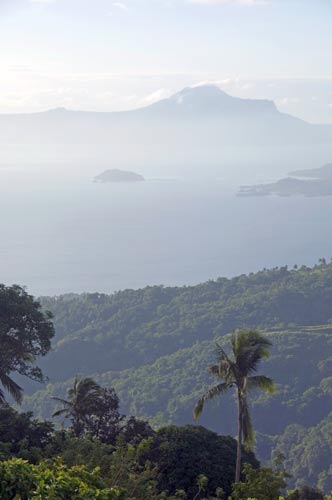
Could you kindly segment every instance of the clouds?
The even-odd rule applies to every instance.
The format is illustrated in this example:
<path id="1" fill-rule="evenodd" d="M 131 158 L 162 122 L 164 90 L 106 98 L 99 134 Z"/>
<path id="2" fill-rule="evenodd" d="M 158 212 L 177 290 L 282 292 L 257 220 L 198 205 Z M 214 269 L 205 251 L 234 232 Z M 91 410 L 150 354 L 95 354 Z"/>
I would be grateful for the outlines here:
<path id="1" fill-rule="evenodd" d="M 129 10 L 128 6 L 125 3 L 121 2 L 114 2 L 113 5 L 114 8 L 121 10 L 125 12 L 128 12 Z"/>
<path id="2" fill-rule="evenodd" d="M 162 99 L 169 97 L 173 93 L 169 89 L 161 88 L 149 94 L 145 97 L 138 101 L 138 106 L 145 106 L 150 105 Z"/>
<path id="3" fill-rule="evenodd" d="M 269 4 L 272 0 L 180 0 L 187 4 L 208 5 L 232 5 L 254 6 L 265 5 Z M 116 9 L 121 10 L 124 12 L 128 12 L 129 10 L 127 3 L 121 1 L 117 1 L 112 3 L 112 7 Z M 51 4 L 56 2 L 58 0 L 26 0 L 32 4 Z"/>
<path id="4" fill-rule="evenodd" d="M 190 4 L 191 2 L 192 4 L 209 5 L 224 5 L 228 4 L 249 6 L 259 6 L 266 5 L 270 3 L 270 0 L 188 0 Z"/>
<path id="5" fill-rule="evenodd" d="M 29 3 L 34 4 L 50 4 L 55 3 L 56 0 L 29 0 Z"/>
<path id="6" fill-rule="evenodd" d="M 299 97 L 283 97 L 277 101 L 279 105 L 284 106 L 288 106 L 293 104 L 295 105 L 300 103 L 301 101 Z"/>
<path id="7" fill-rule="evenodd" d="M 213 85 L 221 88 L 222 90 L 237 94 L 239 98 L 240 97 L 247 97 L 247 93 L 253 91 L 255 86 L 256 86 L 256 82 L 252 81 L 243 80 L 238 77 L 231 78 L 229 77 L 225 77 L 227 78 L 219 79 L 203 80 L 189 86 L 192 88 L 209 85 Z"/>

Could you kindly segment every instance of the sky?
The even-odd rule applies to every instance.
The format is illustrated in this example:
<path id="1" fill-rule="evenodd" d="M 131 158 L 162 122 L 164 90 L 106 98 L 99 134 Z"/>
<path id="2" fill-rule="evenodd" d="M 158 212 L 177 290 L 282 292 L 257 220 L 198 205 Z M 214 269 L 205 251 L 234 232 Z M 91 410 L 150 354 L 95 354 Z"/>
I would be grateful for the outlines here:
<path id="1" fill-rule="evenodd" d="M 143 106 L 169 96 L 187 86 L 208 83 L 214 83 L 230 94 L 242 97 L 273 99 L 280 110 L 313 122 L 332 122 L 332 39 L 331 34 L 332 0 L 54 0 L 0 0 L 0 113 L 34 112 L 57 107 L 104 111 L 116 111 Z"/>

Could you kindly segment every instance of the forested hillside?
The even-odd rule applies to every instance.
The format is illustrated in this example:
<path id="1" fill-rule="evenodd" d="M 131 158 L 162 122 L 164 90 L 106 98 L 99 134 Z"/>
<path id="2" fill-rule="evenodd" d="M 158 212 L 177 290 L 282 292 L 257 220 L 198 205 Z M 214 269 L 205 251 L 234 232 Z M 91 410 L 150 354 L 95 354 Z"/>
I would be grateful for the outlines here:
<path id="1" fill-rule="evenodd" d="M 259 457 L 267 460 L 280 449 L 286 454 L 290 470 L 296 470 L 296 477 L 314 484 L 330 481 L 331 471 L 322 469 L 321 453 L 331 453 L 332 447 L 327 440 L 316 456 L 317 468 L 306 467 L 305 460 L 313 451 L 314 435 L 325 430 L 330 422 L 328 415 L 332 409 L 332 265 L 323 261 L 313 268 L 288 269 L 284 267 L 229 279 L 223 278 L 196 286 L 179 288 L 149 287 L 138 291 L 128 290 L 110 296 L 99 294 L 70 295 L 42 299 L 43 306 L 55 314 L 56 337 L 53 351 L 43 363 L 44 372 L 50 377 L 48 386 L 28 396 L 24 404 L 38 415 L 49 416 L 55 407 L 50 395 L 64 395 L 69 382 L 76 374 L 91 375 L 104 385 L 114 386 L 121 400 L 124 412 L 147 418 L 157 426 L 167 423 L 192 424 L 192 409 L 197 398 L 213 381 L 207 371 L 208 365 L 214 362 L 215 341 L 227 342 L 227 333 L 237 327 L 251 327 L 263 329 L 273 342 L 272 356 L 264 365 L 264 373 L 274 378 L 278 385 L 278 393 L 272 397 L 259 396 L 252 402 L 255 427 L 259 433 L 258 450 Z M 217 432 L 235 434 L 235 408 L 230 395 L 207 407 L 201 422 Z M 302 450 L 302 464 L 300 468 L 295 458 L 298 449 Z M 36 391 L 36 387 L 29 387 L 30 393 Z M 311 433 L 303 434 L 308 427 Z"/>

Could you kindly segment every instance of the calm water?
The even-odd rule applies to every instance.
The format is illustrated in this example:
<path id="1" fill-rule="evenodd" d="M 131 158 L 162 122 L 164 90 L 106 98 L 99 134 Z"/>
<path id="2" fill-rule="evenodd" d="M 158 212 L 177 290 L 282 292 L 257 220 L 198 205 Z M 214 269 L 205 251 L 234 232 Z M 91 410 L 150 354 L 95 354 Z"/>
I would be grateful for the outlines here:
<path id="1" fill-rule="evenodd" d="M 321 257 L 332 258 L 332 198 L 239 198 L 235 196 L 235 186 L 226 186 L 222 180 L 151 180 L 145 183 L 132 185 L 102 185 L 91 183 L 91 176 L 77 171 L 71 174 L 57 171 L 47 175 L 40 170 L 1 169 L 0 174 L 0 273 L 0 282 L 25 284 L 33 294 L 58 294 L 68 292 L 97 291 L 109 292 L 130 287 L 136 288 L 149 284 L 179 285 L 196 283 L 220 276 L 229 276 L 262 268 L 288 264 L 313 264 Z"/>

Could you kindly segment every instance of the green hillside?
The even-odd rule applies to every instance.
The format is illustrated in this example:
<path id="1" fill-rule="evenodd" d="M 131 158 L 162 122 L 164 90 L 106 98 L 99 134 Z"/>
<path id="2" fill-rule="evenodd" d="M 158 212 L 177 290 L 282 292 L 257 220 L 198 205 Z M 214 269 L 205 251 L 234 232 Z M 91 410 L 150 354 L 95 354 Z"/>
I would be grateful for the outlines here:
<path id="1" fill-rule="evenodd" d="M 47 388 L 28 388 L 30 392 L 24 406 L 47 418 L 55 408 L 50 395 L 63 395 L 70 380 L 78 373 L 91 375 L 103 384 L 114 386 L 119 395 L 125 413 L 147 418 L 156 426 L 168 423 L 184 424 L 193 422 L 192 411 L 194 403 L 203 390 L 215 381 L 207 373 L 207 366 L 213 362 L 216 339 L 227 345 L 227 333 L 236 327 L 253 327 L 262 329 L 270 336 L 274 344 L 271 357 L 262 367 L 265 374 L 273 377 L 278 385 L 278 393 L 272 397 L 258 396 L 253 400 L 253 416 L 258 435 L 258 455 L 266 461 L 289 434 L 290 424 L 312 429 L 319 428 L 332 409 L 332 313 L 332 265 L 324 262 L 313 268 L 288 269 L 284 268 L 265 271 L 228 280 L 223 278 L 193 287 L 174 288 L 150 287 L 137 291 L 127 290 L 110 296 L 99 294 L 72 295 L 42 299 L 44 307 L 53 311 L 55 315 L 56 338 L 54 350 L 44 364 L 44 371 L 50 376 Z M 209 407 L 199 423 L 224 434 L 235 434 L 235 408 L 230 395 Z M 297 434 L 288 439 L 284 448 L 290 458 L 293 446 L 305 446 L 308 454 L 308 442 L 304 445 Z M 317 473 L 310 473 L 303 467 L 296 477 L 315 484 L 320 480 Z"/>

